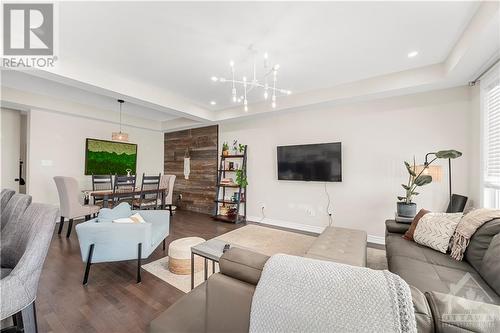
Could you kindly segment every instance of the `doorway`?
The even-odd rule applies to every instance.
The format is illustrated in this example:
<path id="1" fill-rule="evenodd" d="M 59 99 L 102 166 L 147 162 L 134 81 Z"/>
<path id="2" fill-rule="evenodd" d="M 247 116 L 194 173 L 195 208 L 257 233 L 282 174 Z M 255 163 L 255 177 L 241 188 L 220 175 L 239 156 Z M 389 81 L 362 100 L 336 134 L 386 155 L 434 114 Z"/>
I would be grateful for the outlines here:
<path id="1" fill-rule="evenodd" d="M 1 188 L 9 188 L 14 190 L 19 193 L 27 193 L 27 150 L 28 116 L 27 112 L 13 109 L 1 108 L 1 184 Z"/>

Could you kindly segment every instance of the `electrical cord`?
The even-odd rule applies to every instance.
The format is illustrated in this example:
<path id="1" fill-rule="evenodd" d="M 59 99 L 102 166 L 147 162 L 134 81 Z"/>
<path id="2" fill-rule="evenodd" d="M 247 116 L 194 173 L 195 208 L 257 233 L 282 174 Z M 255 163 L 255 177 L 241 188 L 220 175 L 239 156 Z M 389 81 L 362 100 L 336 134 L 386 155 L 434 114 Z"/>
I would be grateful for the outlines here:
<path id="1" fill-rule="evenodd" d="M 262 219 L 261 217 L 261 221 L 260 219 L 259 223 L 263 222 L 265 218 L 264 207 L 263 205 L 261 208 Z"/>
<path id="2" fill-rule="evenodd" d="M 328 221 L 329 227 L 331 227 L 333 222 L 332 214 L 330 213 L 331 199 L 329 193 L 327 189 L 327 184 L 325 181 L 324 185 L 324 189 L 327 196 L 328 201 L 326 209 L 326 212 L 328 216 Z"/>

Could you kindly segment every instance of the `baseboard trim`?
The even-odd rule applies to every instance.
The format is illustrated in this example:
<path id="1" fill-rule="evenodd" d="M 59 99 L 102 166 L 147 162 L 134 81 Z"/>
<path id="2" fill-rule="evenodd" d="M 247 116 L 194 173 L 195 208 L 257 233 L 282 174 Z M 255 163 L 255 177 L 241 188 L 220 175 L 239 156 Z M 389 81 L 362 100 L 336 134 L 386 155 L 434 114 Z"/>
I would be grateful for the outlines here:
<path id="1" fill-rule="evenodd" d="M 297 230 L 315 233 L 320 234 L 324 230 L 325 226 L 320 226 L 308 225 L 287 221 L 268 218 L 264 218 L 253 216 L 247 216 L 247 220 L 252 222 L 266 224 Z M 367 237 L 367 241 L 374 244 L 385 245 L 385 238 L 380 236 L 368 235 Z"/>

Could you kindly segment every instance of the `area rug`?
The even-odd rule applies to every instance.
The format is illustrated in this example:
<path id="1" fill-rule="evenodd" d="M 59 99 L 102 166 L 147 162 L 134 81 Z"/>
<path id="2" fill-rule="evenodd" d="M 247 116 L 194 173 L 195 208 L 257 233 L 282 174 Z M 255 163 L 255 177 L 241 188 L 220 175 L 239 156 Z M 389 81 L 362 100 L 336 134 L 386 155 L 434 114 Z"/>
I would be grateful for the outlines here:
<path id="1" fill-rule="evenodd" d="M 253 225 L 248 225 L 217 237 L 216 238 L 225 241 L 234 246 L 244 248 L 270 256 L 278 253 L 282 253 L 301 256 L 310 248 L 316 237 L 297 233 Z M 168 256 L 144 265 L 141 267 L 145 270 L 178 289 L 186 293 L 191 290 L 190 286 L 191 280 L 190 275 L 178 275 L 171 273 L 168 269 Z M 367 248 L 367 266 L 373 269 L 387 269 L 387 265 L 385 257 L 385 250 Z M 195 273 L 195 287 L 204 281 L 204 271 Z M 212 273 L 212 262 L 209 260 L 208 273 L 209 277 Z M 215 271 L 219 272 L 218 265 L 216 264 Z"/>

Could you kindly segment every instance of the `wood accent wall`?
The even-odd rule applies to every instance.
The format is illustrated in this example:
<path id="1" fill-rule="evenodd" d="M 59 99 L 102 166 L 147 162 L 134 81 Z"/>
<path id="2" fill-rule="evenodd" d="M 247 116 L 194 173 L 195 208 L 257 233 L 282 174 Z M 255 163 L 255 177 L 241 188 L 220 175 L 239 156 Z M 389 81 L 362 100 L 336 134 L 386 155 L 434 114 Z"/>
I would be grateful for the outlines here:
<path id="1" fill-rule="evenodd" d="M 173 203 L 180 209 L 209 214 L 213 213 L 215 194 L 215 187 L 217 179 L 218 157 L 218 125 L 192 129 L 168 133 L 165 133 L 164 140 L 164 174 L 176 174 L 176 180 L 174 188 Z M 187 148 L 191 159 L 189 180 L 184 180 L 184 156 Z M 182 200 L 178 200 L 179 194 L 182 194 Z"/>

